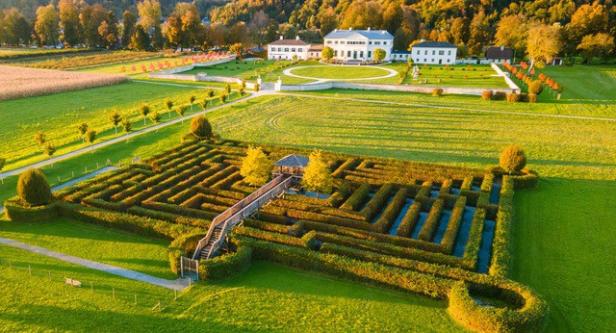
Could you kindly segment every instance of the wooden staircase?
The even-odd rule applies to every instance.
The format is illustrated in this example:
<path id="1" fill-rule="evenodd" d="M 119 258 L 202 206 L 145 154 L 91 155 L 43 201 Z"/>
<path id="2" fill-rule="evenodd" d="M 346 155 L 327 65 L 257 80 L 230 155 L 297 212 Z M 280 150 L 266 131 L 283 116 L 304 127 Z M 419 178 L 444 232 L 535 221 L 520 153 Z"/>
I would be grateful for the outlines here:
<path id="1" fill-rule="evenodd" d="M 231 230 L 245 218 L 251 216 L 260 207 L 272 199 L 284 193 L 291 185 L 296 178 L 295 176 L 281 174 L 272 180 L 214 218 L 205 237 L 200 240 L 196 248 L 192 258 L 196 260 L 202 259 L 206 260 L 215 257 L 223 245 L 227 235 Z"/>

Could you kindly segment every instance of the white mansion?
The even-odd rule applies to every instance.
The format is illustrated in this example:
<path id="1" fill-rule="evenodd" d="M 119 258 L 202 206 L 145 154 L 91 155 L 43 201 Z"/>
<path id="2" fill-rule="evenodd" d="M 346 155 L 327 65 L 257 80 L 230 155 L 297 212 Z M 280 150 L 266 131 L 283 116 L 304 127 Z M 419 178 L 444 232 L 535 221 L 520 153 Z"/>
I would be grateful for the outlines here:
<path id="1" fill-rule="evenodd" d="M 373 60 L 373 52 L 379 48 L 385 51 L 385 56 L 384 61 L 390 61 L 393 47 L 393 42 L 394 38 L 390 33 L 385 30 L 351 30 L 340 30 L 336 29 L 328 34 L 324 38 L 324 46 L 332 48 L 334 52 L 334 59 L 341 61 L 359 61 L 363 62 Z"/>
<path id="2" fill-rule="evenodd" d="M 323 47 L 331 47 L 334 51 L 334 60 L 348 62 L 352 61 L 359 62 L 365 62 L 373 60 L 373 51 L 379 48 L 385 50 L 385 56 L 384 61 L 392 61 L 392 57 L 393 41 L 394 37 L 388 32 L 384 30 L 340 30 L 336 29 L 328 34 L 324 38 L 324 44 L 316 44 L 312 45 L 304 42 L 297 37 L 296 39 L 280 39 L 273 42 L 268 45 L 268 59 L 273 60 L 289 60 L 295 58 L 304 60 L 311 58 L 320 58 Z"/>
<path id="3" fill-rule="evenodd" d="M 321 52 L 324 47 L 330 47 L 334 52 L 333 60 L 344 62 L 369 62 L 373 60 L 373 54 L 376 49 L 381 49 L 385 51 L 384 62 L 395 61 L 406 61 L 410 56 L 416 64 L 455 64 L 456 60 L 457 49 L 455 45 L 444 42 L 421 41 L 413 46 L 411 52 L 401 51 L 393 51 L 393 36 L 385 30 L 341 30 L 337 29 L 324 36 L 324 44 L 308 44 L 297 37 L 296 39 L 285 39 L 281 38 L 269 44 L 267 48 L 268 52 L 268 59 L 272 60 L 311 59 L 317 59 L 321 57 Z"/>

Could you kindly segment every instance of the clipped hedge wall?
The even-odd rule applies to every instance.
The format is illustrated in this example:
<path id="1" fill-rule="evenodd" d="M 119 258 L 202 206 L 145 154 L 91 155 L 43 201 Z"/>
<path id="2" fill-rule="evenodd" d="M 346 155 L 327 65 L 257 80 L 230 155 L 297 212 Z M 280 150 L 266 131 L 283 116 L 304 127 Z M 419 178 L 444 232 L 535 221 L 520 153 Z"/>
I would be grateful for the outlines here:
<path id="1" fill-rule="evenodd" d="M 542 332 L 544 325 L 544 321 L 548 311 L 547 304 L 528 288 L 512 281 L 504 281 L 495 287 L 491 286 L 470 285 L 461 281 L 455 283 L 449 292 L 448 296 L 449 302 L 448 311 L 452 318 L 464 326 L 478 332 L 495 332 L 499 333 L 522 332 Z M 469 289 L 482 291 L 512 304 L 518 304 L 519 309 L 480 306 L 472 297 Z"/>
<path id="2" fill-rule="evenodd" d="M 511 260 L 511 255 L 509 249 L 509 238 L 511 230 L 511 223 L 513 216 L 513 189 L 514 185 L 512 177 L 504 176 L 502 182 L 502 187 L 500 193 L 500 198 L 493 241 L 492 246 L 492 253 L 491 264 L 489 270 L 489 274 L 495 276 L 503 278 L 507 277 L 509 272 Z"/>
<path id="3" fill-rule="evenodd" d="M 241 242 L 237 242 L 236 251 L 216 257 L 212 259 L 204 260 L 200 260 L 199 267 L 199 278 L 206 281 L 211 280 L 218 280 L 228 278 L 247 271 L 251 264 L 252 260 L 252 248 L 246 245 L 240 241 Z"/>
<path id="4" fill-rule="evenodd" d="M 17 200 L 6 200 L 4 203 L 5 214 L 11 221 L 22 222 L 30 222 L 45 221 L 58 216 L 57 202 L 53 202 L 47 205 L 40 206 L 26 207 L 22 206 Z"/>
<path id="5" fill-rule="evenodd" d="M 58 203 L 57 205 L 61 216 L 65 216 L 89 223 L 93 223 L 109 227 L 116 228 L 149 236 L 160 237 L 172 240 L 183 234 L 195 230 L 195 228 L 160 220 L 140 216 L 88 207 L 67 203 Z"/>

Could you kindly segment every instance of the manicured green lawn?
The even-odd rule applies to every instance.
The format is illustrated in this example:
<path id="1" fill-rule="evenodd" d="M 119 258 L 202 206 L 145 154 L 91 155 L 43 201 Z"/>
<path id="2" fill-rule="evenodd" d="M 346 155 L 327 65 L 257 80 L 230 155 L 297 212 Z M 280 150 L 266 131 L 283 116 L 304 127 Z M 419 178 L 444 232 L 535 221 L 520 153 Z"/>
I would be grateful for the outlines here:
<path id="1" fill-rule="evenodd" d="M 389 74 L 387 71 L 376 67 L 368 66 L 350 66 L 328 65 L 314 65 L 310 66 L 298 66 L 295 68 L 291 69 L 291 73 L 297 75 L 317 79 L 339 79 L 343 80 L 350 79 L 361 79 L 385 76 Z"/>
<path id="2" fill-rule="evenodd" d="M 164 103 L 170 99 L 176 104 L 188 104 L 190 96 L 196 96 L 199 102 L 206 97 L 202 86 L 163 84 L 155 84 L 136 82 L 130 82 L 112 86 L 0 102 L 0 139 L 5 144 L 1 157 L 8 159 L 5 169 L 34 162 L 45 158 L 42 151 L 34 139 L 35 133 L 42 132 L 46 135 L 47 141 L 52 143 L 57 149 L 56 155 L 70 151 L 84 145 L 76 126 L 84 122 L 97 132 L 98 140 L 116 135 L 116 131 L 111 123 L 110 114 L 116 111 L 131 120 L 133 131 L 145 125 L 139 110 L 144 103 L 148 104 L 152 111 L 158 111 L 162 121 L 177 117 L 175 111 L 169 112 Z M 150 126 L 153 122 L 148 118 L 145 124 Z"/>
<path id="3" fill-rule="evenodd" d="M 616 103 L 616 90 L 613 88 L 616 87 L 616 66 L 612 65 L 576 65 L 572 66 L 548 66 L 540 71 L 553 78 L 562 85 L 564 90 L 561 96 L 562 100 L 581 100 L 588 103 Z"/>
<path id="4" fill-rule="evenodd" d="M 216 129 L 224 137 L 246 141 L 307 148 L 316 147 L 329 150 L 362 155 L 374 155 L 441 163 L 480 167 L 496 163 L 499 151 L 509 144 L 516 143 L 525 148 L 530 160 L 530 167 L 538 169 L 543 175 L 606 178 L 615 176 L 613 153 L 616 149 L 616 138 L 615 123 L 606 121 L 561 119 L 552 117 L 540 117 L 507 113 L 503 114 L 449 109 L 443 105 L 431 107 L 378 104 L 355 101 L 306 97 L 269 96 L 242 103 L 214 112 L 210 116 Z"/>
<path id="5" fill-rule="evenodd" d="M 291 63 L 290 61 L 274 61 L 270 60 L 248 61 L 240 60 L 218 65 L 203 67 L 198 67 L 180 74 L 205 74 L 213 76 L 219 76 L 234 77 L 253 82 L 260 76 L 264 82 L 274 82 L 281 78 L 285 84 L 302 84 L 315 81 L 313 80 L 290 77 L 283 74 L 285 67 Z M 314 61 L 303 61 L 298 64 L 308 65 L 317 64 Z"/>
<path id="6" fill-rule="evenodd" d="M 513 278 L 531 286 L 541 293 L 550 305 L 548 332 L 609 332 L 616 326 L 614 277 L 612 268 L 616 265 L 614 257 L 616 250 L 616 209 L 613 202 L 613 197 L 616 187 L 614 180 L 580 180 L 575 179 L 551 177 L 541 180 L 537 189 L 515 193 L 516 219 L 514 233 L 516 259 L 513 268 Z"/>
<path id="7" fill-rule="evenodd" d="M 612 287 L 613 275 L 607 267 L 615 267 L 614 246 L 616 235 L 612 222 L 616 219 L 616 206 L 612 204 L 611 193 L 616 193 L 616 161 L 613 153 L 616 149 L 616 127 L 615 122 L 517 115 L 507 106 L 504 114 L 485 113 L 447 109 L 445 99 L 434 108 L 393 105 L 370 105 L 364 102 L 335 100 L 327 101 L 308 98 L 288 98 L 271 97 L 233 106 L 212 116 L 214 125 L 226 137 L 286 146 L 311 147 L 343 152 L 449 164 L 483 167 L 496 163 L 499 149 L 516 142 L 526 149 L 530 167 L 540 172 L 543 179 L 537 189 L 518 191 L 516 195 L 517 222 L 514 226 L 516 263 L 513 278 L 525 282 L 547 298 L 554 310 L 548 327 L 550 332 L 575 331 L 607 331 L 616 326 L 616 316 L 612 305 L 615 297 Z M 483 104 L 475 99 L 453 99 L 494 110 L 505 104 Z M 538 108 L 535 113 L 551 113 Z"/>
<path id="8" fill-rule="evenodd" d="M 83 154 L 71 159 L 60 162 L 42 169 L 51 185 L 55 185 L 90 172 L 106 165 L 108 160 L 111 164 L 126 163 L 136 158 L 145 158 L 180 143 L 181 136 L 188 131 L 189 122 L 177 124 L 140 136 L 128 141 L 103 148 L 90 153 Z M 4 179 L 4 184 L 0 184 L 0 202 L 16 194 L 16 188 L 17 176 Z"/>
<path id="9" fill-rule="evenodd" d="M 332 91 L 311 95 L 327 97 L 378 100 L 400 103 L 387 105 L 345 100 L 271 96 L 252 100 L 214 112 L 210 117 L 216 131 L 226 137 L 249 141 L 306 148 L 316 147 L 335 151 L 468 166 L 485 167 L 495 163 L 500 149 L 511 143 L 518 143 L 526 149 L 530 167 L 539 171 L 543 179 L 537 189 L 516 192 L 515 261 L 512 277 L 529 285 L 545 296 L 553 310 L 548 328 L 550 332 L 573 331 L 609 331 L 616 325 L 613 307 L 612 273 L 608 268 L 616 266 L 613 252 L 616 239 L 612 221 L 616 220 L 616 208 L 609 199 L 616 190 L 616 159 L 616 124 L 609 121 L 546 117 L 540 115 L 576 115 L 613 118 L 613 105 L 592 106 L 574 103 L 509 104 L 502 102 L 481 102 L 478 97 L 453 96 L 438 98 L 422 95 Z M 51 180 L 57 176 L 70 177 L 70 170 L 79 170 L 96 159 L 127 160 L 134 156 L 145 157 L 177 143 L 182 133 L 186 131 L 187 125 L 171 127 L 135 140 L 67 161 L 45 170 Z M 286 330 L 297 325 L 277 322 L 266 314 L 272 311 L 307 325 L 307 319 L 283 309 L 293 308 L 281 294 L 273 293 L 281 302 L 277 305 L 262 304 L 247 311 L 232 326 L 245 330 Z M 446 331 L 450 321 L 441 308 L 431 308 L 427 314 L 413 310 L 402 316 L 385 317 L 389 325 L 411 323 L 404 330 L 431 331 Z M 266 283 L 271 264 L 265 264 L 264 275 L 249 283 L 250 274 L 228 282 L 234 296 L 249 289 L 251 283 Z M 220 325 L 229 313 L 210 308 L 200 320 L 210 318 Z M 346 305 L 354 312 L 353 320 L 360 321 L 371 314 L 360 307 Z M 328 312 L 319 312 L 318 321 L 345 312 L 335 307 Z M 0 185 L 0 196 L 13 191 L 15 184 L 12 178 L 5 186 Z M 289 296 L 301 301 L 311 295 L 305 291 Z M 219 304 L 238 306 L 239 296 Z M 321 307 L 304 307 L 307 318 Z M 203 304 L 221 298 L 204 296 Z M 345 324 L 340 320 L 342 327 L 352 330 L 352 324 Z M 245 299 L 257 299 L 254 292 L 250 293 Z M 310 290 L 323 288 L 329 283 L 322 283 Z M 254 329 L 252 325 L 268 325 Z M 418 297 L 411 300 L 419 305 Z M 80 327 L 67 327 L 76 330 Z"/>
<path id="10" fill-rule="evenodd" d="M 83 258 L 101 262 L 134 270 L 160 277 L 174 279 L 174 274 L 170 271 L 167 257 L 168 253 L 168 241 L 160 239 L 154 239 L 118 230 L 81 222 L 65 218 L 57 218 L 52 220 L 29 223 L 16 223 L 0 220 L 0 237 L 14 239 L 25 243 L 43 247 L 55 251 Z"/>
<path id="11" fill-rule="evenodd" d="M 495 76 L 496 72 L 489 66 L 485 65 L 456 65 L 452 66 L 434 65 L 417 65 L 420 74 L 416 80 L 412 77 L 412 70 L 409 72 L 410 84 L 424 84 L 442 86 L 473 87 L 496 88 L 508 88 L 503 78 Z"/>
<path id="12" fill-rule="evenodd" d="M 0 246 L 0 272 L 3 278 L 0 287 L 0 327 L 7 331 L 62 331 L 81 332 L 104 331 L 141 332 L 163 331 L 236 332 L 260 332 L 351 331 L 462 332 L 463 330 L 450 320 L 442 302 L 408 294 L 330 278 L 321 274 L 299 271 L 266 262 L 255 262 L 246 274 L 226 281 L 195 286 L 175 299 L 171 291 L 80 267 L 8 247 Z M 83 282 L 83 288 L 73 288 L 63 285 L 66 276 Z M 162 312 L 150 310 L 160 300 Z M 28 264 L 33 272 L 31 277 L 28 272 Z"/>

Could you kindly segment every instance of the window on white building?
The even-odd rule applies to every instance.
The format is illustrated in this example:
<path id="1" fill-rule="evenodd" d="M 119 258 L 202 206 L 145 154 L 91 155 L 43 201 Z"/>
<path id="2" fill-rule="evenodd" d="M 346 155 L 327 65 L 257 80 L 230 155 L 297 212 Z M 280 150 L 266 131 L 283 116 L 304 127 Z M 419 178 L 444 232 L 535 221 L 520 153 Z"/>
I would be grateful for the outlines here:
<path id="1" fill-rule="evenodd" d="M 443 50 L 439 50 L 439 55 L 444 55 L 444 51 Z"/>
<path id="2" fill-rule="evenodd" d="M 449 50 L 448 53 L 448 55 L 451 55 L 451 50 Z"/>
<path id="3" fill-rule="evenodd" d="M 295 48 L 291 48 L 291 52 L 295 52 L 297 50 Z"/>
<path id="4" fill-rule="evenodd" d="M 350 59 L 351 55 L 351 51 L 349 51 L 351 50 L 347 51 L 347 57 L 349 57 Z"/>
<path id="5" fill-rule="evenodd" d="M 372 58 L 372 51 L 369 51 L 367 52 L 368 58 Z"/>
<path id="6" fill-rule="evenodd" d="M 432 50 L 432 55 L 435 55 L 436 53 L 436 51 L 434 50 Z"/>

